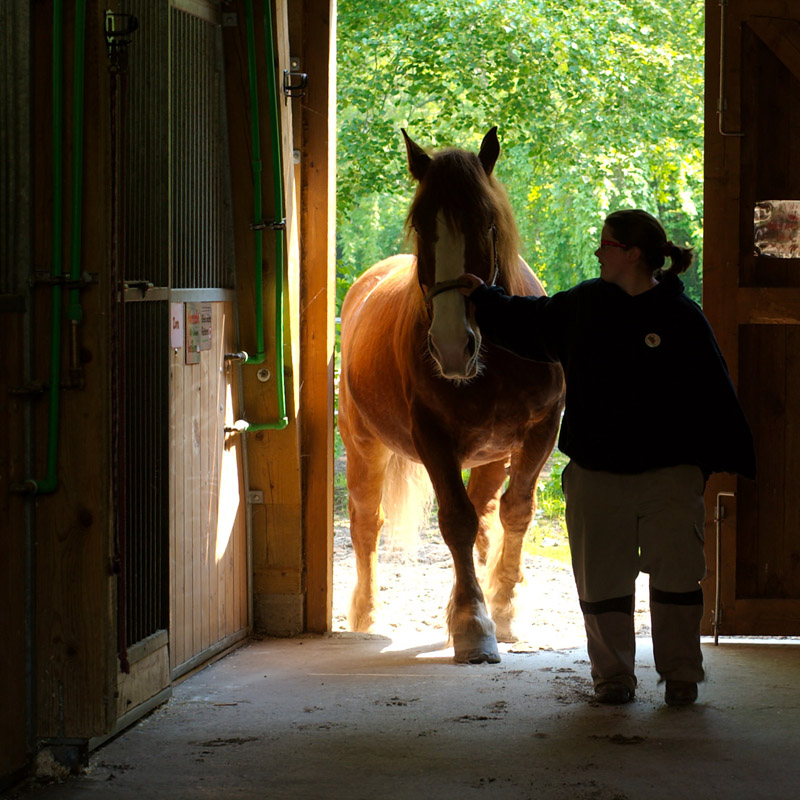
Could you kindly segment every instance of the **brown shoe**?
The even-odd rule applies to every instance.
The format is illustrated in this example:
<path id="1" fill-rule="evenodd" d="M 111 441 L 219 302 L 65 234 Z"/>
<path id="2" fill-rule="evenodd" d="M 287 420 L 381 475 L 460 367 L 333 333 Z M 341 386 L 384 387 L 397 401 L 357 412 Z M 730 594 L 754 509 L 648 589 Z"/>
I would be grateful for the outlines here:
<path id="1" fill-rule="evenodd" d="M 694 703 L 698 696 L 698 688 L 696 683 L 686 681 L 666 680 L 665 700 L 666 704 L 670 706 L 677 707 L 690 705 Z"/>
<path id="2" fill-rule="evenodd" d="M 602 683 L 595 687 L 595 699 L 598 703 L 613 705 L 620 705 L 625 704 L 633 700 L 634 696 L 634 692 L 624 683 L 613 681 Z"/>

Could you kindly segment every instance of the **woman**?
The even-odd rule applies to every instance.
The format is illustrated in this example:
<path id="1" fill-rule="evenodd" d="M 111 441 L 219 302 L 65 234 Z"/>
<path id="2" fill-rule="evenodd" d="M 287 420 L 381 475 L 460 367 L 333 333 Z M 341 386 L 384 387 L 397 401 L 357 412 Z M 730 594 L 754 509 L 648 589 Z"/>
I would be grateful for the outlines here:
<path id="1" fill-rule="evenodd" d="M 704 677 L 699 637 L 703 600 L 699 582 L 705 574 L 703 493 L 709 473 L 736 472 L 751 479 L 756 475 L 752 436 L 713 333 L 699 306 L 687 297 L 678 275 L 691 265 L 693 252 L 669 242 L 659 221 L 642 210 L 621 210 L 607 216 L 596 255 L 600 263 L 600 276 L 551 297 L 510 297 L 469 274 L 463 292 L 474 303 L 480 332 L 492 342 L 528 359 L 562 363 L 568 392 L 558 447 L 571 459 L 562 476 L 573 569 L 584 618 L 596 700 L 617 705 L 633 699 L 637 682 L 634 671 L 635 643 L 633 620 L 635 582 L 639 572 L 649 573 L 653 648 L 656 668 L 666 684 L 665 701 L 670 705 L 689 705 L 697 699 L 697 685 Z"/>

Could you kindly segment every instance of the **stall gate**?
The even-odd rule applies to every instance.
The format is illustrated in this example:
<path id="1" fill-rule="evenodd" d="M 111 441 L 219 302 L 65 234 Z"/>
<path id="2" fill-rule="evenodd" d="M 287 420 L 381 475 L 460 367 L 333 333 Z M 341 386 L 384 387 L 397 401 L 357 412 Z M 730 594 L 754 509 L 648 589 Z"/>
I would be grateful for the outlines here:
<path id="1" fill-rule="evenodd" d="M 119 242 L 125 290 L 120 309 L 118 437 L 122 445 L 118 464 L 120 585 L 119 589 L 120 663 L 118 716 L 163 692 L 172 680 L 247 634 L 249 620 L 245 494 L 241 438 L 225 434 L 239 412 L 236 373 L 224 356 L 237 350 L 233 279 L 232 229 L 220 18 L 216 3 L 126 0 L 119 10 L 137 20 L 112 102 L 119 143 Z"/>

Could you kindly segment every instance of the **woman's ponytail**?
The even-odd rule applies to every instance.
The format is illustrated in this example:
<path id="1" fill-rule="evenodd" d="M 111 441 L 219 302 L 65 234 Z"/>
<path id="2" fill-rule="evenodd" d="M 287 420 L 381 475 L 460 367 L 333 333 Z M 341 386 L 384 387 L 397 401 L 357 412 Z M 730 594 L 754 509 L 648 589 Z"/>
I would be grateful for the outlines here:
<path id="1" fill-rule="evenodd" d="M 666 265 L 660 268 L 659 273 L 661 277 L 668 275 L 677 275 L 686 272 L 693 262 L 694 256 L 694 252 L 692 248 L 676 246 L 669 240 L 663 250 L 664 256 L 671 259 L 671 265 L 668 269 Z"/>

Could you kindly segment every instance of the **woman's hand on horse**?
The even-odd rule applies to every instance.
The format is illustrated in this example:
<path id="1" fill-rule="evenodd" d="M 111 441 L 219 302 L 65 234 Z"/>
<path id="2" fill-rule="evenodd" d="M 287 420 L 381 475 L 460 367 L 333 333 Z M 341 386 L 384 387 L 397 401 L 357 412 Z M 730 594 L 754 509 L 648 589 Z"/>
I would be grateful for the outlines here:
<path id="1" fill-rule="evenodd" d="M 469 273 L 465 273 L 462 278 L 463 286 L 458 289 L 464 295 L 468 297 L 471 295 L 474 290 L 480 286 L 484 285 L 484 281 L 476 275 Z"/>

